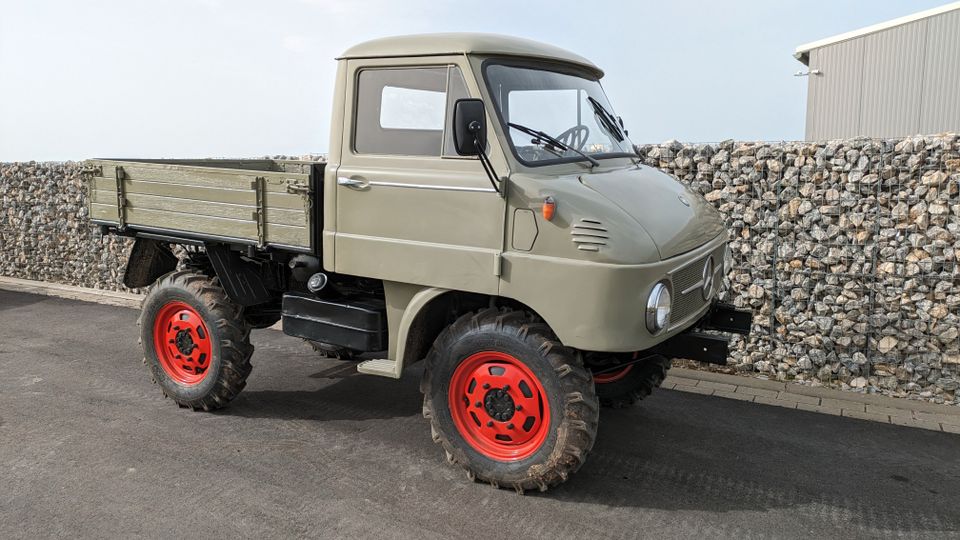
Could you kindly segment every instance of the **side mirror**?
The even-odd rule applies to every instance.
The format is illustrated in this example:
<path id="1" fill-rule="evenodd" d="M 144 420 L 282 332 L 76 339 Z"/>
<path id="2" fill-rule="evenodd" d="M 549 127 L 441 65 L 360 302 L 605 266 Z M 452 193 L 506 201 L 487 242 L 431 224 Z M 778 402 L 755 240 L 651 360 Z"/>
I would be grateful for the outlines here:
<path id="1" fill-rule="evenodd" d="M 484 105 L 482 99 L 459 99 L 455 102 L 453 114 L 453 125 L 454 143 L 457 153 L 462 156 L 469 156 L 481 154 L 482 150 L 486 145 L 487 131 Z M 476 146 L 475 141 L 479 142 L 480 148 Z"/>

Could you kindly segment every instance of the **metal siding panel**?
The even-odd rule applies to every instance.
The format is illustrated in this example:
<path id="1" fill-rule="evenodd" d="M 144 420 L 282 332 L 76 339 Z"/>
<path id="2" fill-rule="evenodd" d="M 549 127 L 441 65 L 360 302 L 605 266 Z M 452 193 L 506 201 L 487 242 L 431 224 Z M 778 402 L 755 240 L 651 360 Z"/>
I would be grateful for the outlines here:
<path id="1" fill-rule="evenodd" d="M 926 135 L 946 131 L 960 132 L 960 10 L 942 14 L 929 19 L 920 118 L 920 131 Z"/>
<path id="2" fill-rule="evenodd" d="M 924 64 L 923 60 L 927 21 L 922 20 L 863 37 L 863 72 L 860 135 L 872 137 L 897 137 L 918 134 L 920 130 L 920 105 Z"/>
<path id="3" fill-rule="evenodd" d="M 807 76 L 808 81 L 805 126 L 805 138 L 808 140 L 815 140 L 818 133 L 819 127 L 816 121 L 815 122 L 818 100 L 818 94 L 819 88 L 815 83 L 816 76 Z M 808 63 L 809 70 L 820 64 L 819 57 L 819 49 L 814 49 L 808 52 Z"/>
<path id="4" fill-rule="evenodd" d="M 861 40 L 852 40 L 831 45 L 811 51 L 809 69 L 821 71 L 821 75 L 810 75 L 808 85 L 807 140 L 822 140 L 852 137 L 858 135 L 860 128 L 860 106 L 863 45 Z"/>

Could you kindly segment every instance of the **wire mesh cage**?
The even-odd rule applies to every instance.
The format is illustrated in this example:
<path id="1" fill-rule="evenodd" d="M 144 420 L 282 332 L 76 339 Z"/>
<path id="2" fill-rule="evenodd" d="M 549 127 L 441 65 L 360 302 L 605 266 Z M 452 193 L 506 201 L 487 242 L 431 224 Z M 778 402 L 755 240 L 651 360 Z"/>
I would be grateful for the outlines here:
<path id="1" fill-rule="evenodd" d="M 721 297 L 754 312 L 753 335 L 735 344 L 731 369 L 763 373 L 779 379 L 811 380 L 896 393 L 908 393 L 939 400 L 954 400 L 960 362 L 960 275 L 956 256 L 960 245 L 960 145 L 955 134 L 894 140 L 860 139 L 815 143 L 793 142 L 721 143 L 641 145 L 637 149 L 643 161 L 678 178 L 714 204 L 726 219 L 734 260 Z"/>

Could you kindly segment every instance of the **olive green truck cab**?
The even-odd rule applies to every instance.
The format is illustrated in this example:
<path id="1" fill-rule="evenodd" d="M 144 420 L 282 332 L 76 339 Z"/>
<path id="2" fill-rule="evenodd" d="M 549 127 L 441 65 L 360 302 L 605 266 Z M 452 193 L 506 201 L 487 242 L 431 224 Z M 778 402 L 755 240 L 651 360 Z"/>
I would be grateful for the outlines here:
<path id="1" fill-rule="evenodd" d="M 616 116 L 599 82 L 604 72 L 585 58 L 552 46 L 500 35 L 441 34 L 381 39 L 357 45 L 339 57 L 328 161 L 248 160 L 90 160 L 86 165 L 91 219 L 106 233 L 136 237 L 124 278 L 128 287 L 150 287 L 142 307 L 140 330 L 146 363 L 163 392 L 181 405 L 207 411 L 225 405 L 242 389 L 251 370 L 250 330 L 282 322 L 283 332 L 307 340 L 322 353 L 356 363 L 360 373 L 399 378 L 406 368 L 423 360 L 424 415 L 430 419 L 432 436 L 469 477 L 516 490 L 547 489 L 578 469 L 594 443 L 600 406 L 632 405 L 661 383 L 673 356 L 724 364 L 728 351 L 725 333 L 748 333 L 751 316 L 716 302 L 729 256 L 723 219 L 707 201 L 668 176 L 639 162 L 621 119 Z"/>

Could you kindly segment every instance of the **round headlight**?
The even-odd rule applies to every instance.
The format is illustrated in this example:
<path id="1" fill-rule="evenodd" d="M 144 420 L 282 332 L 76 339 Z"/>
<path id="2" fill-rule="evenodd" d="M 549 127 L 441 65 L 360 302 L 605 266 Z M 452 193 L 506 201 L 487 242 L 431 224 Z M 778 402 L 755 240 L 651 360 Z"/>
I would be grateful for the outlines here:
<path id="1" fill-rule="evenodd" d="M 646 325 L 648 329 L 652 334 L 656 334 L 665 329 L 669 321 L 669 317 L 671 308 L 671 294 L 668 285 L 664 282 L 658 282 L 653 288 L 648 298 L 646 312 Z"/>

